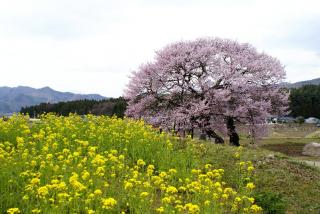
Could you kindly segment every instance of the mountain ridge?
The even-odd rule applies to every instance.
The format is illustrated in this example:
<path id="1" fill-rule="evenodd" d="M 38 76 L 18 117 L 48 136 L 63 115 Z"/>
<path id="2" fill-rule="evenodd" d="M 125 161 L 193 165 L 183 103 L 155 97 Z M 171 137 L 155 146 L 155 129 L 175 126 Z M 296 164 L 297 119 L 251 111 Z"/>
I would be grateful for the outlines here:
<path id="1" fill-rule="evenodd" d="M 315 78 L 315 79 L 300 81 L 294 83 L 290 83 L 286 82 L 282 83 L 281 85 L 287 88 L 299 88 L 305 85 L 320 85 L 320 78 Z"/>
<path id="2" fill-rule="evenodd" d="M 86 99 L 91 100 L 100 100 L 107 98 L 98 94 L 80 94 L 68 92 L 60 92 L 53 89 L 47 86 L 40 88 L 34 88 L 27 86 L 20 86 L 14 87 L 2 86 L 0 89 L 0 114 L 7 114 L 20 111 L 21 107 L 36 105 L 42 103 L 54 103 L 64 101 L 82 100 Z"/>

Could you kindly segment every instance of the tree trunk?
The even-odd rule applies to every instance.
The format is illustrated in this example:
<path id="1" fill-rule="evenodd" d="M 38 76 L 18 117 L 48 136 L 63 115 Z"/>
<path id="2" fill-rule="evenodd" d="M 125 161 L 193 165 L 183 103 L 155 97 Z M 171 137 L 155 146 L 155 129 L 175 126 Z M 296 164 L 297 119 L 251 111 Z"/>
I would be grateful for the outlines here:
<path id="1" fill-rule="evenodd" d="M 210 118 L 208 117 L 204 119 L 206 119 L 206 120 L 204 124 L 200 124 L 199 128 L 203 131 L 202 132 L 206 134 L 209 138 L 213 138 L 215 139 L 215 143 L 218 144 L 224 144 L 224 141 L 222 137 L 221 137 L 210 128 L 209 129 L 210 125 Z"/>
<path id="2" fill-rule="evenodd" d="M 185 138 L 186 136 L 186 131 L 185 130 L 181 130 L 180 133 L 181 133 L 181 137 Z"/>
<path id="3" fill-rule="evenodd" d="M 227 126 L 229 138 L 229 141 L 232 146 L 240 146 L 239 140 L 239 136 L 236 131 L 235 128 L 234 123 L 234 119 L 231 117 L 227 117 Z"/>
<path id="4" fill-rule="evenodd" d="M 159 128 L 159 133 L 162 134 L 163 130 L 161 126 Z"/>
<path id="5" fill-rule="evenodd" d="M 176 123 L 174 121 L 173 128 L 172 136 L 175 136 L 176 132 Z"/>
<path id="6" fill-rule="evenodd" d="M 206 140 L 207 137 L 205 133 L 201 133 L 199 138 L 201 139 L 199 140 Z"/>
<path id="7" fill-rule="evenodd" d="M 215 143 L 218 144 L 224 144 L 224 142 L 223 138 L 222 138 L 218 135 L 212 130 L 206 130 L 206 134 L 210 137 L 211 137 L 215 139 Z"/>
<path id="8" fill-rule="evenodd" d="M 194 137 L 194 131 L 193 127 L 190 131 L 191 139 L 195 138 Z"/>

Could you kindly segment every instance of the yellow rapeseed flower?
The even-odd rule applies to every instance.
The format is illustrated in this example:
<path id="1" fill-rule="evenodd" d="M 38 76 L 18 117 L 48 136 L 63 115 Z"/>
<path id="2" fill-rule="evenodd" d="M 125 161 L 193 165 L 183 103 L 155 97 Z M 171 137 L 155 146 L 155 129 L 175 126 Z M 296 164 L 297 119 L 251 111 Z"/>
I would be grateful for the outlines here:
<path id="1" fill-rule="evenodd" d="M 255 188 L 255 185 L 251 182 L 250 182 L 246 185 L 246 189 L 247 188 L 251 190 Z"/>
<path id="2" fill-rule="evenodd" d="M 253 213 L 258 213 L 262 211 L 262 208 L 257 205 L 255 205 L 255 204 L 251 206 L 250 209 Z"/>
<path id="3" fill-rule="evenodd" d="M 117 202 L 114 198 L 110 197 L 111 198 L 102 199 L 102 208 L 104 209 L 108 209 L 106 210 L 114 208 L 117 204 Z"/>
<path id="4" fill-rule="evenodd" d="M 239 163 L 240 168 L 241 167 L 243 167 L 246 163 L 242 161 Z"/>
<path id="5" fill-rule="evenodd" d="M 31 179 L 30 183 L 33 185 L 37 185 L 40 184 L 40 179 L 38 178 L 35 178 Z"/>
<path id="6" fill-rule="evenodd" d="M 144 198 L 148 196 L 150 194 L 147 192 L 142 192 L 140 195 L 141 198 Z"/>
<path id="7" fill-rule="evenodd" d="M 238 159 L 240 156 L 240 155 L 237 151 L 234 155 L 234 157 Z"/>
<path id="8" fill-rule="evenodd" d="M 215 188 L 220 188 L 221 187 L 221 183 L 219 182 L 215 182 L 214 185 Z"/>
<path id="9" fill-rule="evenodd" d="M 90 173 L 86 170 L 85 169 L 82 173 L 81 179 L 82 178 L 84 180 L 86 180 L 90 177 Z"/>
<path id="10" fill-rule="evenodd" d="M 206 164 L 205 167 L 205 169 L 208 169 L 212 167 L 212 165 L 210 164 Z"/>
<path id="11" fill-rule="evenodd" d="M 201 173 L 201 170 L 196 169 L 192 169 L 191 172 L 192 174 L 197 175 Z"/>
<path id="12" fill-rule="evenodd" d="M 177 188 L 173 186 L 170 186 L 166 188 L 166 193 L 169 193 L 174 194 L 178 192 Z"/>
<path id="13" fill-rule="evenodd" d="M 22 212 L 18 209 L 20 208 L 9 208 L 7 211 L 8 214 L 15 214 L 20 213 Z"/>
<path id="14" fill-rule="evenodd" d="M 139 166 L 145 166 L 146 164 L 142 159 L 138 159 L 137 164 Z"/>
<path id="15" fill-rule="evenodd" d="M 101 177 L 103 177 L 105 172 L 105 171 L 104 167 L 100 167 L 102 166 L 98 167 L 97 168 L 95 174 Z"/>
<path id="16" fill-rule="evenodd" d="M 234 203 L 240 203 L 241 202 L 241 198 L 239 197 L 237 197 L 234 199 Z"/>
<path id="17" fill-rule="evenodd" d="M 22 200 L 26 201 L 29 200 L 29 196 L 28 195 L 24 195 L 22 199 Z"/>
<path id="18" fill-rule="evenodd" d="M 200 209 L 199 206 L 191 203 L 186 203 L 184 208 L 189 211 L 187 212 L 191 214 L 196 214 L 200 213 Z"/>
<path id="19" fill-rule="evenodd" d="M 36 214 L 42 213 L 41 212 L 41 210 L 37 208 L 35 209 L 34 209 L 30 212 Z"/>
<path id="20" fill-rule="evenodd" d="M 177 170 L 175 169 L 169 169 L 169 173 L 172 174 L 176 174 L 177 172 Z"/>
<path id="21" fill-rule="evenodd" d="M 49 190 L 48 190 L 47 186 L 43 186 L 39 188 L 38 188 L 37 192 L 40 197 L 44 197 L 49 194 Z"/>
<path id="22" fill-rule="evenodd" d="M 187 188 L 183 186 L 180 186 L 179 189 L 179 191 L 184 192 L 188 189 Z"/>
<path id="23" fill-rule="evenodd" d="M 254 203 L 255 199 L 251 197 L 250 198 L 246 198 L 248 199 L 250 203 Z"/>
<path id="24" fill-rule="evenodd" d="M 185 208 L 181 205 L 179 204 L 174 207 L 176 208 L 178 212 L 180 212 Z"/>
<path id="25" fill-rule="evenodd" d="M 98 196 L 102 195 L 102 191 L 100 189 L 97 189 L 94 191 L 94 195 Z"/>
<path id="26" fill-rule="evenodd" d="M 169 197 L 165 197 L 161 199 L 162 203 L 167 204 L 171 203 L 171 198 Z"/>
<path id="27" fill-rule="evenodd" d="M 161 171 L 159 175 L 162 179 L 163 178 L 167 177 L 167 173 L 163 171 L 162 172 Z"/>
<path id="28" fill-rule="evenodd" d="M 162 207 L 157 208 L 156 211 L 160 213 L 163 213 L 165 211 L 164 207 L 160 206 Z"/>
<path id="29" fill-rule="evenodd" d="M 210 205 L 210 201 L 208 200 L 207 199 L 204 203 L 205 206 L 209 206 Z"/>
<path id="30" fill-rule="evenodd" d="M 129 189 L 133 187 L 133 184 L 130 182 L 126 181 L 125 180 L 124 185 L 125 190 Z"/>
<path id="31" fill-rule="evenodd" d="M 253 166 L 249 166 L 247 169 L 247 171 L 251 172 L 252 170 L 253 172 L 254 168 Z"/>

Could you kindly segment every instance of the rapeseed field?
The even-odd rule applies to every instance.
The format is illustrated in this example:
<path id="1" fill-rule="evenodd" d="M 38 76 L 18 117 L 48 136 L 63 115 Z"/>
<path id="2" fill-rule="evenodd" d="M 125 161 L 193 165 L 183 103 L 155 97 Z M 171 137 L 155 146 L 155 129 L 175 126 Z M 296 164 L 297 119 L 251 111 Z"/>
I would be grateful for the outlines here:
<path id="1" fill-rule="evenodd" d="M 30 122 L 28 116 L 16 115 L 6 120 L 0 119 L 0 213 L 7 213 L 118 213 L 259 213 L 263 210 L 255 204 L 255 199 L 251 196 L 255 185 L 252 180 L 254 168 L 250 161 L 241 160 L 241 146 L 234 155 L 238 169 L 238 185 L 234 187 L 229 186 L 224 180 L 224 169 L 218 168 L 213 164 L 203 163 L 195 154 L 194 149 L 203 145 L 190 139 L 183 141 L 168 134 L 159 134 L 157 130 L 141 121 L 111 117 L 87 115 L 83 116 L 72 115 L 65 117 L 49 114 L 41 116 L 40 121 Z"/>

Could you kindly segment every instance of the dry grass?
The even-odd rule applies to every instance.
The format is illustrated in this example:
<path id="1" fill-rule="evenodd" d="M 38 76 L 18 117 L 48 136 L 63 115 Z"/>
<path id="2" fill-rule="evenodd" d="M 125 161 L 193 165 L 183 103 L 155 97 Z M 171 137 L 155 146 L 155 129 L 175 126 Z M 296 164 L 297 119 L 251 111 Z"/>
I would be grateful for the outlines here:
<path id="1" fill-rule="evenodd" d="M 270 124 L 269 127 L 269 138 L 281 138 L 279 137 L 288 138 L 303 138 L 308 135 L 320 129 L 313 124 Z"/>

